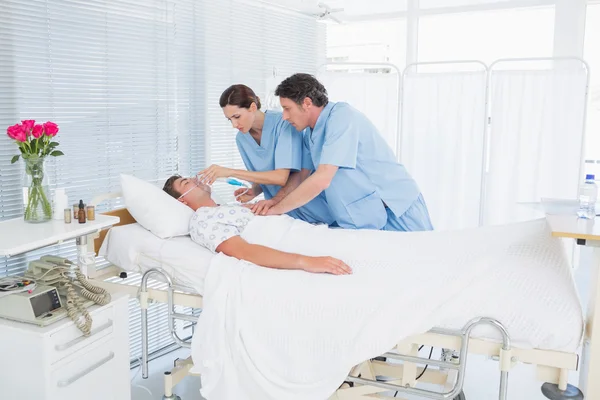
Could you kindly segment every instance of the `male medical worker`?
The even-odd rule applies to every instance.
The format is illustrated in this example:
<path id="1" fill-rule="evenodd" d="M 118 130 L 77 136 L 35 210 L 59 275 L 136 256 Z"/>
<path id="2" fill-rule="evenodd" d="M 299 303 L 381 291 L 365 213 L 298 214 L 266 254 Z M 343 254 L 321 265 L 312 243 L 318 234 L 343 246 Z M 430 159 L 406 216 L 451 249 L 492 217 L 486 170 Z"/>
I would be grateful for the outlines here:
<path id="1" fill-rule="evenodd" d="M 401 231 L 416 231 L 433 230 L 426 204 L 417 184 L 402 164 L 398 163 L 391 149 L 370 120 L 364 115 L 345 102 L 329 102 L 326 89 L 316 78 L 307 74 L 295 74 L 282 82 L 277 88 L 275 94 L 280 97 L 280 102 L 283 109 L 283 118 L 300 131 L 307 129 L 304 136 L 304 150 L 302 168 L 315 171 L 296 187 L 283 188 L 285 198 L 261 214 L 272 215 L 283 214 L 307 203 L 324 191 L 330 210 L 339 227 L 353 229 L 379 229 Z"/>

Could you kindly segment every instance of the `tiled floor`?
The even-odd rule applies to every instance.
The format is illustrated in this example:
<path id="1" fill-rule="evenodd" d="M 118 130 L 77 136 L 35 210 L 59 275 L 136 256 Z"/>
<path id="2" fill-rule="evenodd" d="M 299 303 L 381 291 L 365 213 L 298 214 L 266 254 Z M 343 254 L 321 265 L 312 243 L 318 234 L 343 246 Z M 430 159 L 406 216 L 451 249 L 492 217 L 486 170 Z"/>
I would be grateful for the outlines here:
<path id="1" fill-rule="evenodd" d="M 464 390 L 467 400 L 494 400 L 498 398 L 499 373 L 498 368 L 498 363 L 479 356 L 469 356 Z M 146 380 L 141 379 L 141 373 L 138 373 L 139 367 L 132 371 L 132 378 L 136 375 L 132 383 L 132 400 L 158 400 L 162 398 L 163 392 L 163 371 L 171 369 L 175 358 L 186 358 L 189 354 L 189 350 L 181 349 L 150 362 L 150 377 Z M 508 395 L 508 400 L 546 400 L 540 389 L 542 382 L 536 381 L 536 367 L 529 365 L 518 364 L 509 374 Z M 175 393 L 180 396 L 182 400 L 202 400 L 199 393 L 200 383 L 200 378 L 194 377 L 186 377 L 175 389 Z M 588 254 L 582 254 L 582 266 L 575 271 L 575 277 L 581 299 L 585 305 L 588 291 L 586 278 L 589 272 Z M 571 373 L 569 380 L 572 385 L 577 385 L 578 379 L 578 373 Z M 401 397 L 407 400 L 416 400 L 416 397 Z M 141 385 L 151 391 L 152 395 L 146 390 L 135 385 Z M 428 356 L 428 349 L 423 349 L 424 355 Z"/>

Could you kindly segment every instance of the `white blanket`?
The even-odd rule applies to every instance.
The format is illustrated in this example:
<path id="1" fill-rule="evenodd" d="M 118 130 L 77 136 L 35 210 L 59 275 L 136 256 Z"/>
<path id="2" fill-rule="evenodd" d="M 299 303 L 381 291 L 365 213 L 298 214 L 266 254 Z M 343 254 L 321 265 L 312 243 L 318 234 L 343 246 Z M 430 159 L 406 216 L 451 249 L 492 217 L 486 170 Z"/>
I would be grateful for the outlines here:
<path id="1" fill-rule="evenodd" d="M 214 257 L 205 280 L 204 306 L 193 342 L 192 354 L 195 365 L 193 371 L 202 374 L 202 395 L 208 399 L 317 400 L 327 399 L 337 388 L 354 365 L 383 353 L 405 338 L 444 324 L 449 320 L 471 318 L 479 296 L 486 296 L 477 288 L 494 286 L 495 271 L 523 269 L 551 274 L 568 286 L 572 280 L 560 240 L 552 238 L 545 220 L 502 226 L 460 231 L 405 233 L 396 232 L 333 230 L 284 217 L 255 218 L 242 235 L 246 240 L 282 250 L 311 255 L 330 255 L 342 259 L 352 266 L 354 273 L 346 277 L 277 270 L 257 266 L 221 255 Z M 565 316 L 561 323 L 581 324 L 581 315 Z M 542 288 L 539 293 L 551 299 L 552 293 Z"/>

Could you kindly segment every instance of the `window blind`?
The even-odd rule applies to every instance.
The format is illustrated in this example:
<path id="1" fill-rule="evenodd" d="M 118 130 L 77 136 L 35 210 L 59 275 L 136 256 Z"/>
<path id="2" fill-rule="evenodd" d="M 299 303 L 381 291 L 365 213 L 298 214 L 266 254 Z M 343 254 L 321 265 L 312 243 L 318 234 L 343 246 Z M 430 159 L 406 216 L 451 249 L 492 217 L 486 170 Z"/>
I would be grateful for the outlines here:
<path id="1" fill-rule="evenodd" d="M 3 22 L 0 26 L 0 220 L 22 217 L 21 179 L 22 164 L 9 164 L 18 147 L 3 133 L 6 127 L 25 119 L 50 120 L 60 124 L 59 147 L 66 155 L 47 162 L 51 190 L 65 187 L 71 204 L 82 198 L 86 203 L 98 194 L 119 191 L 119 174 L 127 173 L 160 185 L 172 174 L 192 175 L 211 163 L 243 168 L 235 144 L 235 133 L 222 114 L 218 101 L 221 92 L 232 83 L 244 83 L 252 87 L 262 99 L 266 100 L 267 82 L 276 70 L 279 80 L 295 72 L 314 72 L 325 59 L 325 28 L 312 18 L 295 13 L 261 7 L 258 3 L 239 0 L 220 1 L 172 0 L 2 0 L 0 7 Z M 0 258 L 0 276 L 19 274 L 26 269 L 28 261 L 49 253 L 74 259 L 76 251 L 72 241 L 10 258 Z M 156 351 L 172 343 L 167 331 L 165 305 L 151 305 L 150 351 Z M 136 359 L 141 355 L 139 345 L 139 310 L 136 299 L 130 302 L 131 358 Z M 99 207 L 98 212 L 123 205 L 113 202 Z"/>
<path id="2" fill-rule="evenodd" d="M 72 204 L 82 198 L 86 203 L 95 195 L 119 190 L 119 173 L 129 173 L 150 181 L 156 181 L 178 170 L 178 130 L 176 114 L 178 102 L 176 82 L 174 5 L 164 0 L 131 0 L 123 2 L 63 0 L 43 1 L 6 0 L 2 4 L 5 21 L 0 28 L 0 56 L 3 63 L 12 67 L 0 70 L 0 82 L 8 87 L 7 94 L 0 104 L 0 124 L 4 127 L 24 119 L 49 120 L 57 122 L 61 129 L 57 138 L 65 156 L 49 160 L 46 166 L 51 188 L 65 188 Z M 10 157 L 17 152 L 17 147 L 3 134 L 0 143 L 2 174 L 0 205 L 3 219 L 20 216 L 22 212 L 20 188 L 22 164 L 9 165 Z"/>
<path id="3" fill-rule="evenodd" d="M 16 218 L 22 215 L 21 183 L 22 165 L 9 163 L 18 148 L 3 134 L 5 127 L 24 119 L 51 120 L 61 125 L 57 140 L 65 156 L 49 160 L 46 166 L 51 188 L 65 188 L 72 204 L 82 198 L 86 203 L 97 194 L 120 191 L 119 173 L 127 173 L 161 185 L 167 177 L 179 171 L 197 170 L 205 164 L 204 133 L 202 52 L 195 52 L 195 43 L 201 43 L 199 19 L 201 12 L 195 1 L 129 0 L 123 2 L 62 0 L 6 0 L 0 5 L 3 22 L 0 27 L 0 160 L 0 219 Z M 62 245 L 53 246 L 8 259 L 0 259 L 0 274 L 19 274 L 26 268 L 29 260 L 51 253 L 74 259 L 77 250 L 71 241 Z M 151 324 L 150 350 L 154 351 L 173 343 L 167 332 L 166 305 L 153 305 L 149 313 Z M 136 300 L 131 300 L 131 355 L 134 359 L 140 356 L 139 329 L 139 310 Z M 99 206 L 100 212 L 118 204 Z"/>

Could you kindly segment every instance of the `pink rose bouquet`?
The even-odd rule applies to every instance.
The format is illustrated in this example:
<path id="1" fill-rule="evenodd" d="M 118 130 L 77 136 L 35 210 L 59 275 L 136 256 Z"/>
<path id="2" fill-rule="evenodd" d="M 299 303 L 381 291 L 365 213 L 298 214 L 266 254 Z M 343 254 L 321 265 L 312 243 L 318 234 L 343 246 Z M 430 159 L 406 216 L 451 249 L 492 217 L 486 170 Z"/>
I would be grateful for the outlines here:
<path id="1" fill-rule="evenodd" d="M 59 130 L 58 125 L 49 121 L 42 124 L 36 124 L 34 120 L 24 120 L 20 123 L 7 127 L 7 135 L 16 142 L 20 153 L 12 158 L 11 163 L 16 163 L 21 156 L 25 163 L 25 170 L 28 189 L 24 192 L 25 220 L 29 222 L 42 222 L 52 219 L 52 208 L 47 195 L 47 185 L 44 181 L 44 161 L 47 156 L 62 156 L 62 152 L 56 149 L 59 143 L 53 140 Z"/>
<path id="2" fill-rule="evenodd" d="M 59 126 L 50 121 L 43 124 L 35 124 L 35 120 L 23 120 L 20 124 L 16 124 L 7 128 L 7 135 L 16 142 L 21 154 L 16 155 L 12 158 L 11 163 L 15 163 L 21 155 L 25 159 L 36 157 L 57 156 L 64 155 L 61 151 L 54 149 L 60 144 L 52 140 L 59 131 Z"/>

